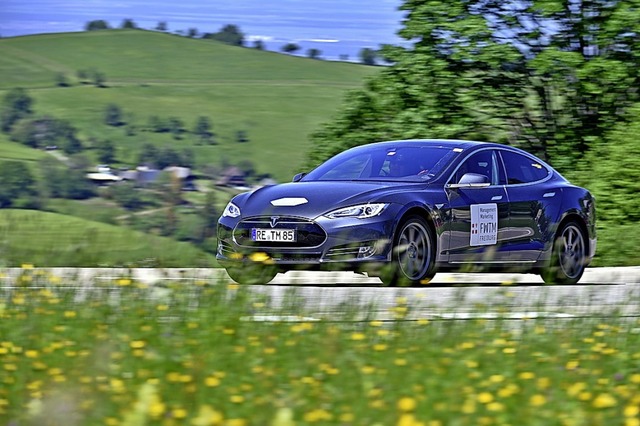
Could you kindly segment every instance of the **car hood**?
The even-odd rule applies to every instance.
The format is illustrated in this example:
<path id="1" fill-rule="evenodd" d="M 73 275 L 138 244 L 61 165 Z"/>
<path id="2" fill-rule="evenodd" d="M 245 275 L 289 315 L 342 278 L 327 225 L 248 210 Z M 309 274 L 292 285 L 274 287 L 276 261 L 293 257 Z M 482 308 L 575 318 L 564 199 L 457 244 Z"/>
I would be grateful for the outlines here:
<path id="1" fill-rule="evenodd" d="M 252 192 L 238 195 L 233 201 L 241 210 L 243 217 L 269 215 L 288 215 L 311 218 L 315 218 L 334 209 L 362 203 L 375 202 L 385 202 L 387 197 L 394 193 L 406 191 L 417 186 L 425 187 L 425 184 L 411 184 L 379 182 L 335 182 L 315 181 L 313 182 L 296 182 L 263 187 Z"/>

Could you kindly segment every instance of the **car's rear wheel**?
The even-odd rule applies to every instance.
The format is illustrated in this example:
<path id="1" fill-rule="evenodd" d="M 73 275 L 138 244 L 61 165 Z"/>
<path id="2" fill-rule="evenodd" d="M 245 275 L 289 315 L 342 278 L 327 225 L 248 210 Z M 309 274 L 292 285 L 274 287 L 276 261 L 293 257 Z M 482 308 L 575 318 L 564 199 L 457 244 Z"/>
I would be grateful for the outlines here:
<path id="1" fill-rule="evenodd" d="M 575 221 L 569 221 L 561 227 L 555 239 L 549 266 L 542 271 L 542 277 L 545 282 L 549 284 L 562 284 L 569 285 L 577 283 L 583 274 L 587 264 L 587 245 L 583 230 Z"/>
<path id="2" fill-rule="evenodd" d="M 427 283 L 435 276 L 435 245 L 432 231 L 425 219 L 419 216 L 410 216 L 400 226 L 396 234 L 392 248 L 392 261 L 379 277 L 384 284 L 392 286 L 404 286 Z"/>
<path id="3" fill-rule="evenodd" d="M 274 279 L 278 272 L 277 268 L 271 266 L 267 266 L 254 264 L 252 265 L 246 265 L 242 267 L 230 267 L 226 268 L 226 271 L 232 280 L 240 284 L 247 285 L 255 285 L 266 284 Z"/>

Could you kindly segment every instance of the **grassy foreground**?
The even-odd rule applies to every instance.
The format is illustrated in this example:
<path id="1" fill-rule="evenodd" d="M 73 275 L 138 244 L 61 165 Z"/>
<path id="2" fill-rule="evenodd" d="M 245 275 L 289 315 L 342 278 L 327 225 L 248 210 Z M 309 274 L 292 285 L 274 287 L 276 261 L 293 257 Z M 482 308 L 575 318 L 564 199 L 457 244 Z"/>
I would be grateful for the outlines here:
<path id="1" fill-rule="evenodd" d="M 451 321 L 405 320 L 411 301 L 400 297 L 392 311 L 398 321 L 355 320 L 358 307 L 346 303 L 339 317 L 309 319 L 302 300 L 293 292 L 277 305 L 253 289 L 223 282 L 193 281 L 148 287 L 125 277 L 84 292 L 55 277 L 25 268 L 19 278 L 2 277 L 4 284 L 0 312 L 0 423 L 14 425 L 297 425 L 619 425 L 632 426 L 640 423 L 640 324 L 637 319 L 615 317 L 570 319 L 560 323 L 538 320 Z M 270 321 L 255 321 L 258 313 L 269 314 Z"/>

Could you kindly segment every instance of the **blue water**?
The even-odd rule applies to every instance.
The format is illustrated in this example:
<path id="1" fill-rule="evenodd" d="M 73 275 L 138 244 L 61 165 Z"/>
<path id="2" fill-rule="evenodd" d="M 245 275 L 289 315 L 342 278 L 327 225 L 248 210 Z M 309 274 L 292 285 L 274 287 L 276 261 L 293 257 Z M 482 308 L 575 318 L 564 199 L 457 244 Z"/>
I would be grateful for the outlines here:
<path id="1" fill-rule="evenodd" d="M 248 46 L 253 45 L 253 40 L 262 39 L 268 50 L 279 50 L 284 43 L 293 42 L 300 46 L 299 55 L 306 55 L 307 50 L 313 48 L 319 49 L 323 59 L 335 59 L 346 54 L 350 60 L 356 60 L 360 51 L 365 47 L 377 49 L 380 44 L 400 42 L 395 33 L 400 29 L 403 13 L 397 10 L 403 0 L 183 0 L 178 2 L 171 0 L 0 0 L 0 36 L 5 37 L 42 33 L 82 31 L 87 22 L 98 19 L 106 20 L 113 27 L 119 27 L 124 19 L 131 19 L 141 28 L 154 29 L 160 21 L 167 22 L 168 32 L 185 33 L 192 27 L 200 33 L 219 31 L 226 24 L 236 24 L 246 36 Z"/>

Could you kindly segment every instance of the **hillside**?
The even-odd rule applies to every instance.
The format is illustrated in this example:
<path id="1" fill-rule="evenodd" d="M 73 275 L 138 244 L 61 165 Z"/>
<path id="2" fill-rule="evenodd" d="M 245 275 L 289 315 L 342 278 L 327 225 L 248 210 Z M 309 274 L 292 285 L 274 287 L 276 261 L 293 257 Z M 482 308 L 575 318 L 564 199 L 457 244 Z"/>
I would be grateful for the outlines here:
<path id="1" fill-rule="evenodd" d="M 158 147 L 191 148 L 198 168 L 250 160 L 259 174 L 270 174 L 284 182 L 299 170 L 310 145 L 308 135 L 331 118 L 349 89 L 360 87 L 367 76 L 375 73 L 377 69 L 356 64 L 321 61 L 246 48 L 233 47 L 215 42 L 140 30 L 110 30 L 94 32 L 52 34 L 0 39 L 0 97 L 10 88 L 24 87 L 34 100 L 35 114 L 69 120 L 78 130 L 78 136 L 85 142 L 93 140 L 109 140 L 115 143 L 117 162 L 124 166 L 134 166 L 143 143 L 152 143 Z M 167 133 L 154 133 L 149 130 L 150 119 L 155 116 L 162 119 L 177 118 L 183 122 L 185 131 L 179 140 Z M 203 145 L 190 132 L 200 116 L 208 117 L 213 126 L 215 145 Z M 110 104 L 118 105 L 122 111 L 125 125 L 115 127 L 104 124 L 105 108 Z M 100 88 L 78 79 L 78 71 L 93 71 L 104 74 L 107 88 Z M 6 134 L 0 134 L 0 159 L 11 149 Z M 69 87 L 57 87 L 55 79 L 62 75 L 70 83 Z M 238 133 L 246 134 L 247 142 L 238 142 Z M 86 155 L 95 156 L 89 149 Z"/>
<path id="2" fill-rule="evenodd" d="M 38 266 L 103 266 L 195 267 L 216 266 L 215 257 L 198 249 L 190 244 L 140 232 L 125 228 L 53 213 L 27 210 L 0 209 L 0 266 L 18 266 L 25 263 L 34 264 Z"/>

